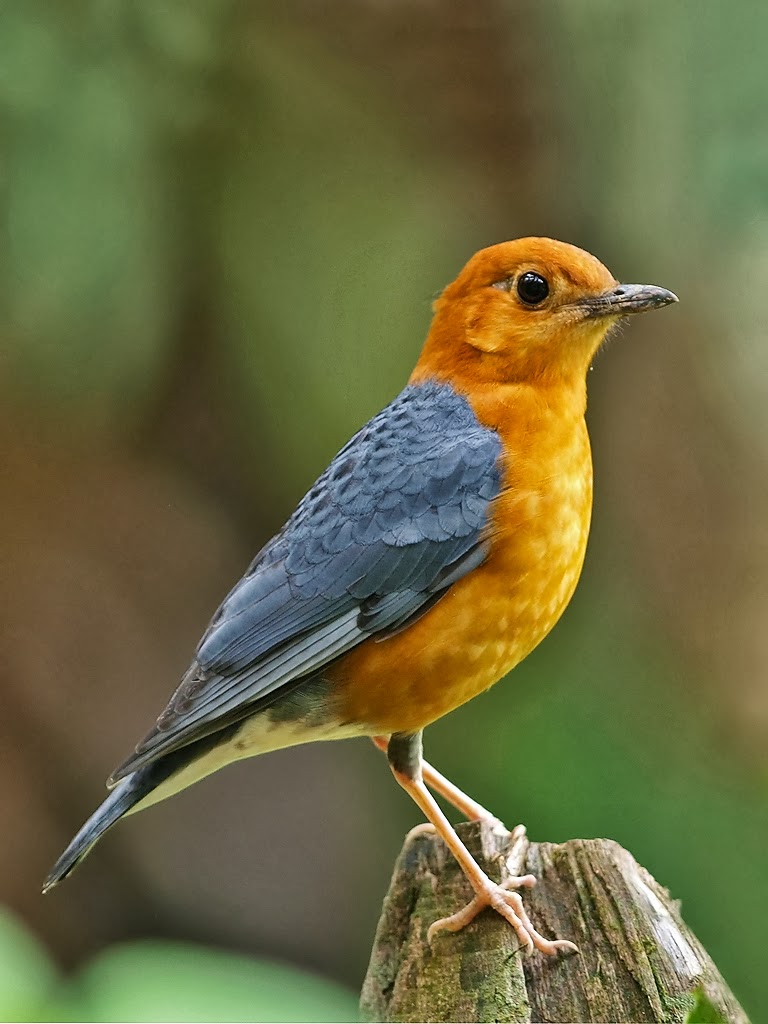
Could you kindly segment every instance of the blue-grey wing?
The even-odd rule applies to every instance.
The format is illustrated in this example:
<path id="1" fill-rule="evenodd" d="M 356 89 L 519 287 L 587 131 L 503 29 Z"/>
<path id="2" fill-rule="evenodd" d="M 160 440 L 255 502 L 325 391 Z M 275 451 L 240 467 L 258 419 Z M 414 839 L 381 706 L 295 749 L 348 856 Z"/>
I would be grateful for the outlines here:
<path id="1" fill-rule="evenodd" d="M 486 555 L 490 504 L 500 491 L 501 438 L 478 422 L 468 402 L 447 385 L 428 382 L 409 386 L 347 443 L 307 494 L 281 531 L 262 551 L 224 601 L 199 644 L 195 660 L 157 724 L 113 778 L 118 778 L 151 760 L 271 701 L 285 685 L 315 672 L 366 639 L 391 635 L 428 609 L 458 579 L 482 563 Z"/>

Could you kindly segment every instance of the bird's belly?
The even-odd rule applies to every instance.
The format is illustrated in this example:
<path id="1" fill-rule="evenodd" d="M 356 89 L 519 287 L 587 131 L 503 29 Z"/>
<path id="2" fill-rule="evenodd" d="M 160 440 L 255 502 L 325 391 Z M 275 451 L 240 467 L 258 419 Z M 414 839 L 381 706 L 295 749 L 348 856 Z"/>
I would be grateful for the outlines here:
<path id="1" fill-rule="evenodd" d="M 509 488 L 498 500 L 491 553 L 485 564 L 460 581 L 429 612 L 398 635 L 378 642 L 371 639 L 343 658 L 328 672 L 338 688 L 340 720 L 366 724 L 370 733 L 415 732 L 485 690 L 518 664 L 547 634 L 560 617 L 576 586 L 585 554 L 591 510 L 591 464 L 588 458 L 572 471 L 549 478 L 546 485 L 529 489 Z"/>

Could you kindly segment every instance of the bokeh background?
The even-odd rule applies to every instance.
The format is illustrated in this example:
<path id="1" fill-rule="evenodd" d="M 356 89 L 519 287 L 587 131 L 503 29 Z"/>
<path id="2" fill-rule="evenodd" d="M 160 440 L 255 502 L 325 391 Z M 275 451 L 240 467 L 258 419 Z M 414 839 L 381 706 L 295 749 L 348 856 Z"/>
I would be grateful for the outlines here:
<path id="1" fill-rule="evenodd" d="M 768 264 L 767 7 L 761 3 L 464 0 L 298 0 L 260 4 L 233 0 L 4 0 L 0 10 L 0 886 L 0 1007 L 6 1019 L 244 1019 L 351 1019 L 393 860 L 417 812 L 392 782 L 384 760 L 364 741 L 296 748 L 234 767 L 116 829 L 69 884 L 43 900 L 38 885 L 60 849 L 102 796 L 102 781 L 159 713 L 218 601 L 349 434 L 400 390 L 421 347 L 433 297 L 477 247 L 524 234 L 551 234 L 591 249 L 622 279 L 664 284 L 680 294 L 680 307 L 636 322 L 600 357 L 590 378 L 590 422 L 597 474 L 593 532 L 582 583 L 560 626 L 508 681 L 428 730 L 429 758 L 510 824 L 522 819 L 537 840 L 608 835 L 625 845 L 672 893 L 749 1012 L 765 1005 L 768 682 L 768 320 L 765 303 Z"/>

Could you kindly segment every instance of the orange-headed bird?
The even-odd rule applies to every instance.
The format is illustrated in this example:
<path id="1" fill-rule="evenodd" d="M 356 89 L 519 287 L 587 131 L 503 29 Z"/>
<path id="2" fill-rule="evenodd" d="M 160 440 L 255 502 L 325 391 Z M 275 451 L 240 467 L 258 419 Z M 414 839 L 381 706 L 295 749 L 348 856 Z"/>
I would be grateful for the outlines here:
<path id="1" fill-rule="evenodd" d="M 401 393 L 350 440 L 304 497 L 281 530 L 265 545 L 216 613 L 198 646 L 194 659 L 157 723 L 109 780 L 112 791 L 55 864 L 44 890 L 60 882 L 119 818 L 156 803 L 232 761 L 303 742 L 367 735 L 387 751 L 391 769 L 457 858 L 476 896 L 466 908 L 432 925 L 429 932 L 460 929 L 487 905 L 509 920 L 526 948 L 551 953 L 574 944 L 545 938 L 533 928 L 516 888 L 534 883 L 531 875 L 494 884 L 473 860 L 427 787 L 442 795 L 470 819 L 493 817 L 422 760 L 422 729 L 486 689 L 515 667 L 551 630 L 570 599 L 582 568 L 591 517 L 592 465 L 585 418 L 587 370 L 608 332 L 623 317 L 678 301 L 672 292 L 654 286 L 620 285 L 595 257 L 568 244 L 544 238 L 526 238 L 494 245 L 477 253 L 436 301 L 431 329 L 411 379 Z"/>

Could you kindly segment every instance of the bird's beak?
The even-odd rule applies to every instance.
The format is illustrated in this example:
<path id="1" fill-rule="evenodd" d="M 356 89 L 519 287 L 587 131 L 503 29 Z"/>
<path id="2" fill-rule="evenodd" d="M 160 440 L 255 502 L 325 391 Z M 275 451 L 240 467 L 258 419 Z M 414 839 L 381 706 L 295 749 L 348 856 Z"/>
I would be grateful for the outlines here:
<path id="1" fill-rule="evenodd" d="M 588 319 L 606 316 L 624 316 L 662 307 L 679 301 L 677 296 L 669 290 L 651 285 L 623 284 L 608 292 L 583 299 L 580 304 Z"/>

